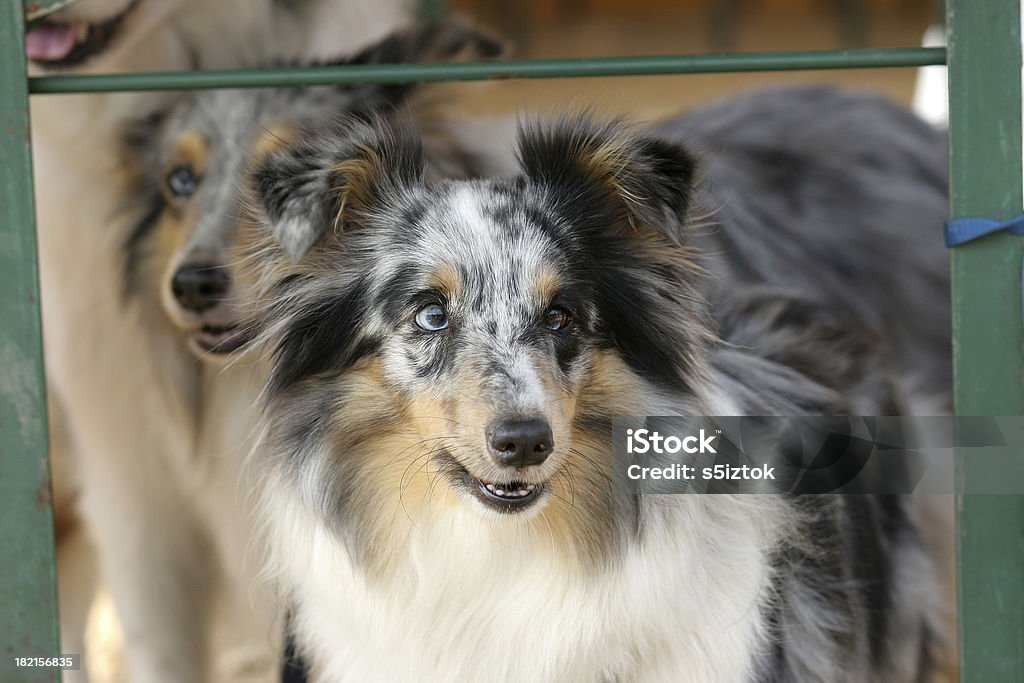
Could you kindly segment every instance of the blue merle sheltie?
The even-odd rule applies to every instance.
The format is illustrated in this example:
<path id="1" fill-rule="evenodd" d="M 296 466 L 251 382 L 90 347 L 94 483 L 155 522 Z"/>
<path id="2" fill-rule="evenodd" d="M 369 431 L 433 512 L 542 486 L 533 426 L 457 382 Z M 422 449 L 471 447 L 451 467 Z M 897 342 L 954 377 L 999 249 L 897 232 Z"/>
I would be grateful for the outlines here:
<path id="1" fill-rule="evenodd" d="M 259 325 L 272 358 L 260 444 L 253 455 L 273 572 L 293 607 L 297 645 L 319 681 L 776 682 L 938 681 L 944 639 L 933 574 L 908 500 L 894 496 L 623 496 L 612 491 L 611 419 L 628 415 L 890 414 L 901 410 L 884 349 L 868 331 L 805 299 L 758 287 L 735 291 L 712 310 L 704 301 L 704 274 L 688 238 L 696 162 L 686 148 L 623 126 L 576 117 L 520 130 L 518 176 L 502 179 L 435 182 L 425 178 L 422 145 L 411 126 L 350 121 L 321 136 L 275 149 L 252 167 L 248 180 L 257 217 L 242 236 L 246 277 L 257 294 Z"/>

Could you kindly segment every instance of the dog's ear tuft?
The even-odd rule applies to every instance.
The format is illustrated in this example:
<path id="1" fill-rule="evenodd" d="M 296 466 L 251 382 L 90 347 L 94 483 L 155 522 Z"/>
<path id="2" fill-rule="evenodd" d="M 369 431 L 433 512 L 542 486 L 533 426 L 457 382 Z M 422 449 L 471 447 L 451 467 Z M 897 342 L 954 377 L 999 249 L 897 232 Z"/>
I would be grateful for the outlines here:
<path id="1" fill-rule="evenodd" d="M 304 142 L 299 144 L 278 149 L 256 160 L 250 172 L 250 183 L 258 206 L 265 216 L 273 236 L 294 262 L 298 262 L 326 232 L 327 224 L 325 205 L 330 194 L 324 167 L 326 161 L 322 152 L 313 144 Z"/>
<path id="2" fill-rule="evenodd" d="M 332 230 L 339 233 L 357 225 L 362 215 L 385 206 L 387 200 L 403 188 L 422 181 L 424 161 L 421 142 L 409 123 L 387 124 L 377 118 L 369 122 L 351 120 L 344 123 L 342 129 L 273 151 L 254 163 L 250 171 L 250 181 L 257 205 L 265 216 L 273 236 L 294 262 L 298 262 Z"/>
<path id="3" fill-rule="evenodd" d="M 340 229 L 347 224 L 354 223 L 365 212 L 384 209 L 398 193 L 423 181 L 425 161 L 421 140 L 410 121 L 403 119 L 397 122 L 387 123 L 378 118 L 366 125 L 356 122 L 351 125 L 346 151 L 336 157 L 329 171 L 329 180 L 332 190 L 338 198 L 332 218 L 333 225 Z"/>
<path id="4" fill-rule="evenodd" d="M 686 149 L 671 142 L 635 134 L 628 126 L 618 121 L 595 123 L 587 115 L 560 120 L 548 125 L 528 124 L 522 127 L 519 134 L 518 151 L 521 167 L 529 180 L 555 190 L 555 197 L 565 199 L 567 211 L 577 212 L 583 205 L 590 211 L 600 204 L 610 208 L 633 225 L 644 224 L 677 244 L 681 241 L 693 188 L 696 161 Z"/>

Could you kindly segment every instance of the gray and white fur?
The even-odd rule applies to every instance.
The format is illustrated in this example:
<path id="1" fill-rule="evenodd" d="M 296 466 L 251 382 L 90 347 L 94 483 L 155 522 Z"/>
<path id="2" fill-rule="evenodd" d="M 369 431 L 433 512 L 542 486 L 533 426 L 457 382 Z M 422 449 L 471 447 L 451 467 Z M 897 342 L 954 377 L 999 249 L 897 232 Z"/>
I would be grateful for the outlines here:
<path id="1" fill-rule="evenodd" d="M 929 559 L 905 499 L 893 496 L 620 496 L 611 491 L 610 422 L 614 415 L 694 415 L 890 413 L 901 408 L 887 352 L 870 332 L 814 301 L 734 284 L 727 309 L 710 309 L 700 293 L 707 285 L 687 228 L 697 163 L 687 149 L 621 125 L 574 118 L 520 132 L 520 175 L 491 181 L 430 181 L 416 131 L 380 121 L 346 123 L 320 140 L 274 151 L 251 172 L 257 219 L 246 233 L 248 278 L 258 283 L 261 340 L 273 354 L 260 445 L 253 454 L 273 571 L 294 607 L 297 642 L 318 680 L 727 682 L 826 681 L 837 683 L 938 680 L 937 651 L 943 641 Z"/>
<path id="2" fill-rule="evenodd" d="M 650 134 L 691 145 L 703 158 L 698 211 L 703 213 L 701 228 L 694 231 L 694 241 L 707 255 L 702 262 L 728 287 L 760 283 L 801 293 L 871 329 L 892 347 L 911 410 L 919 414 L 948 414 L 951 410 L 952 365 L 949 290 L 949 258 L 941 235 L 948 212 L 946 138 L 905 109 L 880 96 L 868 92 L 824 86 L 810 85 L 761 89 L 706 106 L 648 127 Z"/>

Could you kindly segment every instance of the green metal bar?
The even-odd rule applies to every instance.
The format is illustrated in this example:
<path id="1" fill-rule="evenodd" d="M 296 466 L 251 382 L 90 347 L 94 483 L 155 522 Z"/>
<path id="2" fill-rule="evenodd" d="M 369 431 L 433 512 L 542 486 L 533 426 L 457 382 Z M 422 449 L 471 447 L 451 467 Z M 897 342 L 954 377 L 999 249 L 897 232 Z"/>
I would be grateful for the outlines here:
<path id="1" fill-rule="evenodd" d="M 15 668 L 14 657 L 49 657 L 60 655 L 55 581 L 54 538 L 48 453 L 48 441 L 33 200 L 26 65 L 23 48 L 23 8 L 20 0 L 0 2 L 0 205 L 0 407 L 0 624 L 0 680 L 27 683 L 60 681 L 58 669 Z"/>
<path id="2" fill-rule="evenodd" d="M 946 15 L 949 47 L 951 213 L 953 217 L 973 216 L 1003 219 L 1019 215 L 1024 207 L 1022 176 L 1020 0 L 949 0 Z M 966 415 L 1019 415 L 1024 413 L 1024 323 L 1021 312 L 1021 238 L 1005 235 L 994 235 L 954 249 L 952 257 L 955 391 L 956 412 Z M 1024 681 L 1024 496 L 959 496 L 958 501 L 958 548 L 960 633 L 962 680 L 966 683 Z M 957 459 L 957 474 L 960 484 L 970 480 L 978 461 L 963 453 Z"/>
<path id="3" fill-rule="evenodd" d="M 631 57 L 444 64 L 409 64 L 165 73 L 132 73 L 101 75 L 39 77 L 30 79 L 30 93 L 37 94 L 226 88 L 281 87 L 308 85 L 457 81 L 500 79 L 591 77 L 700 73 L 900 67 L 914 67 L 946 63 L 945 48 L 894 48 L 890 49 Z"/>

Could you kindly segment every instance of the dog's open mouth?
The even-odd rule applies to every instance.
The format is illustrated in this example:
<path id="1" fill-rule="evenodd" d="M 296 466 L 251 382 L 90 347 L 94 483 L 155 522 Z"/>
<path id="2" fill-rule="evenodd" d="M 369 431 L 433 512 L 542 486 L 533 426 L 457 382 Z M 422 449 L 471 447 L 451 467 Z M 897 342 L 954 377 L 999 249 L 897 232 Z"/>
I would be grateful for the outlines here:
<path id="1" fill-rule="evenodd" d="M 486 482 L 474 477 L 465 471 L 463 476 L 470 492 L 479 500 L 489 507 L 501 512 L 517 512 L 525 509 L 537 501 L 541 496 L 544 490 L 544 484 L 535 484 L 518 481 L 499 483 Z"/>
<path id="2" fill-rule="evenodd" d="M 474 476 L 445 449 L 441 449 L 433 456 L 438 466 L 455 488 L 466 491 L 490 509 L 503 513 L 515 513 L 524 511 L 542 499 L 547 489 L 543 482 L 533 483 L 517 480 L 498 482 L 485 481 Z"/>
<path id="3" fill-rule="evenodd" d="M 89 23 L 78 20 L 64 22 L 50 19 L 40 21 L 31 26 L 25 35 L 26 53 L 29 59 L 42 66 L 50 68 L 66 68 L 76 66 L 105 51 L 113 40 L 126 16 L 139 4 L 140 0 L 134 0 L 123 12 L 109 19 L 96 23 Z"/>
<path id="4" fill-rule="evenodd" d="M 246 327 L 239 325 L 226 325 L 222 326 L 212 325 L 204 325 L 195 332 L 193 338 L 195 342 L 203 351 L 215 354 L 227 354 L 238 350 L 251 340 L 251 334 Z"/>

